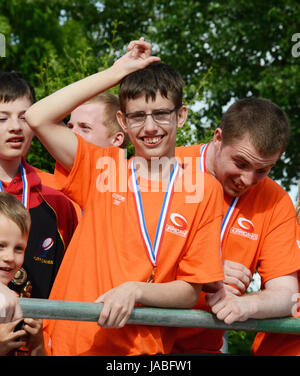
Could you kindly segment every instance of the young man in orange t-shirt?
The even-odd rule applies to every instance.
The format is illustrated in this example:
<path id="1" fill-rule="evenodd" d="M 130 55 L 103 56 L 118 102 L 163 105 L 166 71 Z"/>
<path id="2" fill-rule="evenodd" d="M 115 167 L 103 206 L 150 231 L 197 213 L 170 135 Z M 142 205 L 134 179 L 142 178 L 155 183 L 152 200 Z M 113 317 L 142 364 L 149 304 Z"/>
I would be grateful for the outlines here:
<path id="1" fill-rule="evenodd" d="M 271 168 L 277 161 L 287 146 L 289 133 L 289 123 L 286 114 L 269 100 L 258 98 L 249 98 L 238 101 L 230 106 L 222 118 L 220 127 L 216 129 L 213 139 L 209 144 L 177 148 L 176 154 L 182 157 L 189 155 L 200 156 L 200 168 L 212 175 L 222 184 L 224 192 L 224 217 L 221 233 L 221 246 L 225 280 L 219 291 L 207 295 L 201 294 L 197 307 L 202 309 L 211 310 L 220 319 L 230 324 L 236 321 L 244 321 L 250 318 L 264 318 L 289 316 L 294 303 L 292 297 L 298 291 L 297 280 L 297 271 L 300 267 L 299 250 L 296 246 L 296 222 L 294 209 L 289 195 L 276 183 L 267 176 Z M 221 352 L 223 331 L 187 328 L 180 328 L 178 332 L 176 343 L 173 352 L 180 353 L 198 353 Z M 261 291 L 250 294 L 244 294 L 256 269 L 260 273 L 262 285 Z"/>
<path id="2" fill-rule="evenodd" d="M 135 304 L 160 307 L 190 307 L 195 304 L 203 284 L 223 280 L 219 241 L 222 212 L 222 190 L 220 184 L 213 178 L 200 172 L 191 161 L 183 165 L 175 159 L 176 128 L 184 126 L 188 110 L 182 104 L 183 79 L 173 68 L 157 62 L 158 58 L 151 56 L 151 46 L 142 39 L 129 44 L 129 51 L 110 68 L 64 88 L 39 102 L 26 113 L 28 123 L 57 161 L 57 178 L 63 177 L 63 191 L 83 208 L 83 215 L 68 251 L 51 294 L 52 299 L 91 301 L 102 302 L 103 306 L 98 323 L 50 321 L 45 324 L 46 344 L 51 355 L 132 355 L 170 353 L 175 331 L 166 327 L 135 325 L 125 325 Z M 120 90 L 121 111 L 117 114 L 120 124 L 130 137 L 135 147 L 136 156 L 127 161 L 124 150 L 112 147 L 101 148 L 86 142 L 61 124 L 65 114 L 90 98 L 118 83 L 121 79 Z M 194 179 L 198 179 L 194 194 L 191 190 Z"/>

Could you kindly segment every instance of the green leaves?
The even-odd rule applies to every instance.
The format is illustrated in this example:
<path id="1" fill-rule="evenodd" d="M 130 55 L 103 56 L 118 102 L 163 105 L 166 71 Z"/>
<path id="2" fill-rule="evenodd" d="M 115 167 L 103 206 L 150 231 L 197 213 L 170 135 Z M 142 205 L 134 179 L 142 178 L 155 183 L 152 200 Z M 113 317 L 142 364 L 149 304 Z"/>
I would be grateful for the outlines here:
<path id="1" fill-rule="evenodd" d="M 0 60 L 2 70 L 20 70 L 33 83 L 40 98 L 63 86 L 111 65 L 115 59 L 124 52 L 129 41 L 143 36 L 153 44 L 153 54 L 158 54 L 164 62 L 174 66 L 183 76 L 186 82 L 185 102 L 190 109 L 188 122 L 178 135 L 177 144 L 202 142 L 218 124 L 226 106 L 234 100 L 253 95 L 269 98 L 285 110 L 290 118 L 292 133 L 291 141 L 282 161 L 272 170 L 272 176 L 282 180 L 286 188 L 300 176 L 299 143 L 299 110 L 300 58 L 292 57 L 292 34 L 299 32 L 300 4 L 297 0 L 271 0 L 264 2 L 257 0 L 248 1 L 166 0 L 154 1 L 122 0 L 78 0 L 48 1 L 47 0 L 0 2 L 0 31 L 6 35 L 7 49 L 6 57 Z"/>

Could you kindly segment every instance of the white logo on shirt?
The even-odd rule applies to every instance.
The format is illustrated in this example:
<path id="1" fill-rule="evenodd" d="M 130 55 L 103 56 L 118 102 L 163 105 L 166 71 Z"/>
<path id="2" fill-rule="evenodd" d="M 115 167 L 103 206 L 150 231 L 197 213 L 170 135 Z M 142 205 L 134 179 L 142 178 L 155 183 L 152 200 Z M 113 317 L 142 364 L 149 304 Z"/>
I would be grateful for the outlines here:
<path id="1" fill-rule="evenodd" d="M 187 220 L 181 215 L 177 213 L 172 213 L 170 216 L 171 222 L 178 228 L 182 229 L 182 230 L 186 229 L 187 225 Z"/>
<path id="2" fill-rule="evenodd" d="M 254 231 L 254 227 L 253 223 L 249 220 L 245 218 L 240 217 L 238 220 L 238 223 L 240 227 L 248 231 L 252 232 Z"/>
<path id="3" fill-rule="evenodd" d="M 252 240 L 257 240 L 258 238 L 258 234 L 254 233 L 254 226 L 252 222 L 246 218 L 240 217 L 237 222 L 240 227 L 241 228 L 233 227 L 230 230 L 231 235 L 232 234 L 242 236 Z"/>
<path id="4" fill-rule="evenodd" d="M 173 224 L 174 225 L 167 224 L 165 230 L 166 231 L 182 237 L 186 237 L 188 233 L 188 230 L 186 230 L 187 226 L 187 220 L 181 215 L 177 213 L 171 213 L 170 215 L 170 219 Z"/>
<path id="5" fill-rule="evenodd" d="M 125 201 L 125 197 L 122 196 L 115 193 L 112 194 L 113 200 L 113 204 L 116 205 L 120 205 L 121 203 Z"/>

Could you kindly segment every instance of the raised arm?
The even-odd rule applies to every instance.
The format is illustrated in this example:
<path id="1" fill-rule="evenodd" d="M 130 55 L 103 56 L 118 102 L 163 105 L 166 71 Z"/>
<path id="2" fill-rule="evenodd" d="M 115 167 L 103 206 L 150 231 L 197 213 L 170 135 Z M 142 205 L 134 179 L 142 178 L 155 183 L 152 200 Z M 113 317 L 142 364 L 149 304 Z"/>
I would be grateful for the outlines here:
<path id="1" fill-rule="evenodd" d="M 112 67 L 76 82 L 61 89 L 31 106 L 28 110 L 25 115 L 27 123 L 52 155 L 56 161 L 57 161 L 68 170 L 72 169 L 77 149 L 77 137 L 63 124 L 62 120 L 74 109 L 81 104 L 100 93 L 116 85 L 123 78 L 134 71 L 139 70 L 156 61 L 160 61 L 158 57 L 151 56 L 151 45 L 142 39 L 130 42 L 127 53 L 114 63 Z"/>

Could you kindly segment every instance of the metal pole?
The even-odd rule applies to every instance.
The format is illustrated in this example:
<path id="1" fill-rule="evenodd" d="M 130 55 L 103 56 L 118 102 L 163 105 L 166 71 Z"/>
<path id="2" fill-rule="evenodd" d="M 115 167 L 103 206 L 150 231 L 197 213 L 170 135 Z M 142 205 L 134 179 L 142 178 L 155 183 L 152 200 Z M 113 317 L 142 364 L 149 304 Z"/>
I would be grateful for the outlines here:
<path id="1" fill-rule="evenodd" d="M 212 314 L 206 311 L 189 309 L 174 309 L 143 307 L 135 307 L 127 324 L 179 327 L 187 327 L 230 330 L 257 331 L 296 334 L 300 334 L 300 319 L 291 317 L 268 319 L 259 319 L 261 320 L 250 319 L 244 322 L 238 322 L 228 325 L 218 319 Z M 48 319 L 97 322 L 99 316 L 103 305 L 94 303 L 53 300 L 18 298 L 25 317 Z"/>

